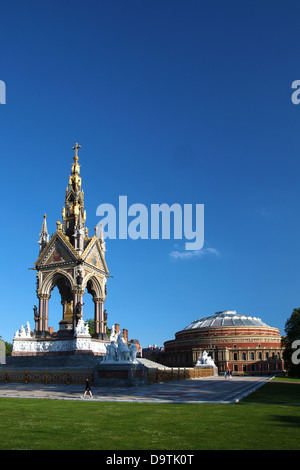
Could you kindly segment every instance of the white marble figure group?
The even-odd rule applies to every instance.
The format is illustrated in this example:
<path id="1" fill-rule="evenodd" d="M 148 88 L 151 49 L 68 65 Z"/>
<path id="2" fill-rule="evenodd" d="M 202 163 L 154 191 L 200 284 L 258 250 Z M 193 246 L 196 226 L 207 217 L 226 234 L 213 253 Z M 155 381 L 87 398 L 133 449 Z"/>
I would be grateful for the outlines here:
<path id="1" fill-rule="evenodd" d="M 199 357 L 199 358 L 196 365 L 197 366 L 205 365 L 208 366 L 216 367 L 214 362 L 212 358 L 208 355 L 207 351 L 204 350 L 202 354 L 202 357 Z"/>
<path id="2" fill-rule="evenodd" d="M 83 318 L 80 318 L 76 327 L 75 328 L 74 337 L 83 335 L 86 336 L 90 336 L 89 331 L 88 323 L 84 322 Z M 14 338 L 31 338 L 30 326 L 28 321 L 27 321 L 25 329 L 23 325 L 21 327 L 18 331 L 16 331 Z"/>
<path id="3" fill-rule="evenodd" d="M 82 317 L 81 317 L 78 322 L 76 327 L 75 328 L 74 332 L 74 336 L 77 336 L 76 337 L 80 335 L 90 336 L 89 332 L 89 328 L 88 323 L 85 323 Z"/>
<path id="4" fill-rule="evenodd" d="M 27 321 L 25 329 L 23 325 L 21 326 L 20 330 L 16 331 L 15 336 L 13 337 L 18 338 L 29 338 L 31 337 L 30 326 L 28 321 Z"/>
<path id="5" fill-rule="evenodd" d="M 103 360 L 105 362 L 131 362 L 135 363 L 136 361 L 137 349 L 134 343 L 130 344 L 128 347 L 124 339 L 122 332 L 116 333 L 114 325 L 113 324 L 111 331 L 110 340 L 110 344 L 106 345 L 106 354 Z"/>

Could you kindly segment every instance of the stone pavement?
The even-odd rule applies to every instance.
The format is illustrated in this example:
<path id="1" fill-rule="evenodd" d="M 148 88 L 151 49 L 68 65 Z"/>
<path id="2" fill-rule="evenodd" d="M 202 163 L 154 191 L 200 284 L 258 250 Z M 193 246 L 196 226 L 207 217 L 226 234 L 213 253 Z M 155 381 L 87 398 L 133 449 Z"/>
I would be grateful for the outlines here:
<path id="1" fill-rule="evenodd" d="M 92 399 L 88 395 L 83 400 L 84 385 L 56 385 L 34 384 L 24 384 L 0 383 L 0 397 L 55 399 L 109 402 L 161 403 L 234 403 L 250 393 L 260 386 L 269 381 L 271 377 L 234 377 L 230 378 L 218 377 L 210 377 L 153 384 L 137 387 L 92 387 Z"/>

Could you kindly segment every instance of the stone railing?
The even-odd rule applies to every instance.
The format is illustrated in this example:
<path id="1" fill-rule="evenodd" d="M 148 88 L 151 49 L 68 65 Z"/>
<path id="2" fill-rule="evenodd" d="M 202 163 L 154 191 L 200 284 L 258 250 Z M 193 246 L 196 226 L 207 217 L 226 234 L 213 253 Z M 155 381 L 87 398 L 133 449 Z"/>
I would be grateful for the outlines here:
<path id="1" fill-rule="evenodd" d="M 176 368 L 160 369 L 148 369 L 148 382 L 151 383 L 168 382 L 166 381 L 183 380 L 197 378 L 214 376 L 214 372 L 213 368 L 198 369 L 196 368 Z"/>
<path id="2" fill-rule="evenodd" d="M 17 369 L 0 369 L 0 383 L 26 383 L 55 384 L 84 384 L 87 376 L 92 384 L 94 381 L 94 369 L 84 370 L 71 370 L 67 369 L 63 370 L 44 369 L 38 370 L 27 369 L 27 368 L 18 370 Z M 147 369 L 147 375 L 148 383 L 155 383 L 189 379 L 214 376 L 214 370 L 209 368 L 202 369 L 192 368 L 176 368 L 158 369 Z"/>
<path id="3" fill-rule="evenodd" d="M 94 373 L 93 369 L 87 370 L 52 370 L 48 369 L 38 370 L 33 370 L 25 368 L 21 370 L 5 369 L 0 370 L 0 383 L 29 383 L 52 384 L 84 384 L 88 376 L 91 383 L 93 383 L 94 377 Z"/>

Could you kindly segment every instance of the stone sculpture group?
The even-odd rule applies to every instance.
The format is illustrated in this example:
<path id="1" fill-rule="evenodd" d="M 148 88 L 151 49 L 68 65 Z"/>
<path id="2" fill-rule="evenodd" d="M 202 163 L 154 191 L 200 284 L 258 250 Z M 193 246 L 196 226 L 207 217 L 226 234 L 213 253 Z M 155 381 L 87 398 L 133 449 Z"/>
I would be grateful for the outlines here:
<path id="1" fill-rule="evenodd" d="M 128 347 L 124 339 L 122 332 L 116 333 L 114 325 L 112 326 L 110 338 L 110 344 L 106 345 L 106 354 L 104 358 L 103 357 L 103 362 L 113 362 L 111 363 L 120 362 L 126 362 L 135 363 L 136 361 L 137 349 L 135 344 L 131 343 Z"/>
<path id="2" fill-rule="evenodd" d="M 15 333 L 14 338 L 31 338 L 31 334 L 29 322 L 27 321 L 25 329 L 23 325 L 22 325 L 20 329 Z"/>
<path id="3" fill-rule="evenodd" d="M 200 356 L 197 362 L 196 366 L 200 366 L 202 365 L 216 367 L 214 362 L 213 360 L 208 354 L 206 350 L 204 350 L 201 357 Z"/>
<path id="4" fill-rule="evenodd" d="M 203 355 L 199 357 L 197 362 L 195 366 L 197 368 L 213 368 L 214 372 L 214 376 L 218 376 L 218 369 L 215 364 L 213 359 L 208 354 L 206 350 L 204 350 L 202 354 Z"/>

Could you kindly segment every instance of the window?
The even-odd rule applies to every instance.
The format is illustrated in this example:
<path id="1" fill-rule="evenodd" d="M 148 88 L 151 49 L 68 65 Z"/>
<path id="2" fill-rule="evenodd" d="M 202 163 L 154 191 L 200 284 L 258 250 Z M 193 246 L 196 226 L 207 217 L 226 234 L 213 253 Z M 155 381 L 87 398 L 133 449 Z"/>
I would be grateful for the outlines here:
<path id="1" fill-rule="evenodd" d="M 242 360 L 244 360 L 245 362 L 246 358 L 246 353 L 243 352 L 242 355 Z"/>
<path id="2" fill-rule="evenodd" d="M 252 351 L 250 354 L 250 359 L 253 360 L 254 360 L 254 354 Z"/>
<path id="3" fill-rule="evenodd" d="M 238 356 L 237 353 L 234 353 L 233 357 L 235 362 L 236 361 L 238 360 Z"/>

